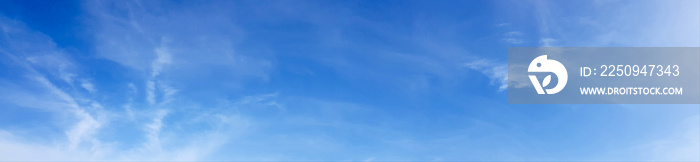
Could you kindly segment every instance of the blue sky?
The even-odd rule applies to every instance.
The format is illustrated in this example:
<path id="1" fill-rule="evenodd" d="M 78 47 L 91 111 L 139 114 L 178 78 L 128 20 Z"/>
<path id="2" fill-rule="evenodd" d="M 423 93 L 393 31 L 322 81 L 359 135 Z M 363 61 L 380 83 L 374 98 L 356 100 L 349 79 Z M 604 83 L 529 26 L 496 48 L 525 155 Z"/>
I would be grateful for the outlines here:
<path id="1" fill-rule="evenodd" d="M 650 0 L 572 1 L 188 1 L 76 1 L 32 1 L 0 1 L 0 160 L 352 160 L 357 161 L 412 160 L 428 161 L 459 160 L 700 160 L 700 105 L 507 105 L 507 47 L 559 46 L 564 47 L 700 47 L 700 2 L 693 0 L 654 1 Z"/>

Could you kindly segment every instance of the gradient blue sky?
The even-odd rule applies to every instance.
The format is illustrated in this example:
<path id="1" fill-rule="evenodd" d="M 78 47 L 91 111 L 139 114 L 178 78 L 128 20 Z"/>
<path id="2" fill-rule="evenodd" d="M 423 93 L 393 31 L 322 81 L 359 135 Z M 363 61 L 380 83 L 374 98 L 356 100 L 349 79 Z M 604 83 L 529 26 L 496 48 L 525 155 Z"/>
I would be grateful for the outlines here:
<path id="1" fill-rule="evenodd" d="M 700 160 L 700 105 L 507 105 L 507 47 L 526 46 L 603 47 L 700 47 L 700 0 L 680 0 L 496 1 L 134 1 L 71 0 L 63 1 L 22 0 L 11 1 L 2 0 L 0 7 L 0 160 L 355 160 L 359 161 L 404 160 L 436 161 L 449 160 Z"/>

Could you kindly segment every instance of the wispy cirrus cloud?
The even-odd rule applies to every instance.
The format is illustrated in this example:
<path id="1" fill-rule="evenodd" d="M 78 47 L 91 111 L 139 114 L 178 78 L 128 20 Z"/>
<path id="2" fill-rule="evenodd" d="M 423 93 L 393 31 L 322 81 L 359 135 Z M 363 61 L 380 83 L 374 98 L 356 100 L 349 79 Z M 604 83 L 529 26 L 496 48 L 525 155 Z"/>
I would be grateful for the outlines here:
<path id="1" fill-rule="evenodd" d="M 503 34 L 506 37 L 501 40 L 503 41 L 510 44 L 522 44 L 526 42 L 522 39 L 523 33 L 519 31 L 510 31 Z"/>
<path id="2" fill-rule="evenodd" d="M 520 44 L 524 43 L 524 41 L 520 39 L 514 38 L 503 38 L 505 39 L 501 39 L 505 42 L 511 44 Z"/>
<path id="3" fill-rule="evenodd" d="M 632 3 L 624 3 L 620 1 L 596 1 L 586 4 L 587 7 L 601 12 L 583 12 L 564 10 L 559 6 L 566 6 L 564 2 L 539 0 L 532 2 L 534 14 L 538 23 L 540 46 L 586 46 L 603 47 L 607 46 L 628 47 L 695 47 L 700 46 L 700 38 L 689 35 L 699 35 L 700 31 L 696 30 L 700 26 L 700 22 L 697 18 L 700 13 L 697 1 L 674 0 L 670 1 L 655 0 Z M 561 14 L 572 14 L 565 18 L 557 15 Z"/>
<path id="4" fill-rule="evenodd" d="M 31 114 L 32 118 L 2 119 L 0 130 L 0 160 L 151 160 L 155 161 L 246 160 L 406 160 L 582 160 L 648 139 L 658 139 L 638 150 L 630 151 L 632 155 L 649 154 L 647 148 L 658 150 L 660 160 L 677 155 L 663 151 L 693 153 L 692 129 L 682 129 L 690 135 L 648 135 L 674 123 L 655 123 L 642 116 L 637 120 L 631 112 L 645 112 L 641 110 L 622 112 L 614 108 L 585 107 L 546 105 L 528 106 L 503 104 L 503 93 L 489 93 L 496 89 L 503 91 L 508 84 L 503 38 L 526 40 L 523 45 L 535 45 L 545 38 L 557 39 L 552 45 L 571 45 L 568 24 L 579 19 L 558 19 L 557 5 L 547 3 L 551 18 L 545 23 L 530 21 L 496 24 L 499 31 L 492 31 L 495 19 L 483 18 L 492 11 L 468 10 L 456 4 L 423 3 L 405 6 L 362 1 L 350 2 L 299 2 L 271 1 L 267 3 L 219 1 L 85 1 L 81 6 L 80 25 L 86 25 L 84 33 L 88 38 L 85 54 L 72 54 L 64 51 L 46 36 L 21 25 L 20 21 L 1 21 L 0 61 L 0 77 L 0 103 L 7 114 Z M 539 33 L 539 24 L 557 24 L 564 32 Z M 532 17 L 508 7 L 508 17 Z M 490 82 L 494 87 L 470 87 L 474 82 Z M 661 119 L 653 121 L 676 121 L 661 115 L 672 111 L 653 114 Z M 618 135 L 636 129 L 649 131 L 631 131 L 628 139 Z M 600 149 L 600 145 L 617 146 Z"/>
<path id="5" fill-rule="evenodd" d="M 508 68 L 507 64 L 503 63 L 499 63 L 483 59 L 476 60 L 464 63 L 464 66 L 470 69 L 478 71 L 489 77 L 491 79 L 491 83 L 497 85 L 499 91 L 505 91 L 508 87 Z"/>
<path id="6" fill-rule="evenodd" d="M 29 94 L 25 96 L 16 96 L 34 98 L 38 100 L 17 99 L 12 105 L 38 109 L 43 109 L 59 116 L 67 115 L 75 120 L 59 127 L 64 130 L 65 143 L 61 141 L 62 146 L 40 146 L 36 144 L 25 144 L 21 142 L 9 141 L 7 147 L 34 148 L 59 154 L 79 150 L 102 144 L 94 136 L 106 121 L 104 111 L 98 102 L 90 99 L 79 96 L 75 88 L 78 83 L 74 78 L 80 78 L 79 71 L 71 60 L 47 37 L 41 34 L 30 31 L 20 22 L 0 17 L 0 23 L 3 27 L 3 40 L 13 39 L 7 44 L 0 44 L 0 48 L 7 49 L 2 51 L 3 55 L 16 66 L 16 72 L 25 73 L 19 77 L 24 78 L 26 82 L 20 85 L 14 85 L 21 87 L 40 87 L 38 91 L 31 91 L 26 88 L 14 89 L 4 94 Z M 27 155 L 27 151 L 33 151 L 29 150 L 16 150 L 5 152 L 8 159 L 13 159 L 20 155 Z M 5 132 L 2 140 L 13 140 L 19 138 L 9 132 Z M 19 157 L 19 159 L 25 159 L 30 157 Z M 64 148 L 68 151 L 57 151 Z M 86 154 L 96 153 L 94 150 Z M 22 103 L 24 102 L 39 102 L 37 103 Z"/>
<path id="7" fill-rule="evenodd" d="M 142 79 L 154 83 L 152 87 L 146 87 L 146 92 L 153 92 L 154 99 L 147 99 L 151 106 L 144 108 L 130 96 L 127 111 L 118 110 L 122 105 L 102 104 L 103 100 L 94 96 L 102 95 L 120 98 L 120 95 L 133 95 L 138 91 L 145 90 L 129 84 L 126 92 L 115 91 L 103 94 L 92 82 L 91 76 L 80 68 L 80 64 L 74 61 L 45 35 L 30 30 L 20 22 L 2 17 L 0 17 L 0 25 L 3 29 L 0 44 L 0 53 L 5 60 L 2 65 L 13 69 L 16 78 L 2 78 L 19 80 L 23 82 L 1 82 L 4 91 L 0 96 L 0 102 L 6 106 L 47 111 L 51 117 L 41 121 L 58 132 L 45 132 L 31 128 L 24 129 L 0 130 L 0 160 L 94 160 L 115 159 L 132 160 L 136 159 L 147 160 L 195 160 L 203 158 L 221 146 L 237 132 L 231 132 L 232 129 L 243 133 L 248 120 L 231 113 L 215 112 L 199 114 L 197 120 L 179 120 L 185 125 L 196 123 L 211 123 L 211 128 L 204 131 L 194 131 L 186 135 L 180 135 L 180 123 L 165 122 L 168 117 L 182 115 L 183 111 L 174 107 L 172 103 L 182 103 L 173 99 L 178 90 L 163 82 L 169 82 L 159 77 L 170 62 L 170 54 L 165 47 L 157 47 L 154 52 L 158 57 L 151 62 L 152 67 L 151 74 Z M 132 144 L 110 140 L 104 131 L 112 131 L 121 127 L 135 127 L 144 129 L 126 130 L 120 133 L 132 134 L 144 139 L 143 143 Z M 48 133 L 58 133 L 57 137 L 34 142 L 30 140 L 43 137 Z M 43 152 L 41 156 L 35 156 L 37 151 Z M 118 120 L 132 118 L 126 122 Z M 195 128 L 185 127 L 190 130 Z M 25 135 L 27 131 L 32 133 Z"/>

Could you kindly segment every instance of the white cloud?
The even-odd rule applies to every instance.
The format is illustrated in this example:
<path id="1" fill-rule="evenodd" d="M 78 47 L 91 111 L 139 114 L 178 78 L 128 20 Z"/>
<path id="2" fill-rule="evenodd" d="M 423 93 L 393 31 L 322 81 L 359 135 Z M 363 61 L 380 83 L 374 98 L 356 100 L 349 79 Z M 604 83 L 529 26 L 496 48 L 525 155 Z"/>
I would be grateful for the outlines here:
<path id="1" fill-rule="evenodd" d="M 69 86 L 58 86 L 61 80 L 70 84 L 77 79 L 88 78 L 75 71 L 79 66 L 63 66 L 65 70 L 46 75 L 31 75 L 49 93 L 37 95 L 20 87 L 25 85 L 0 86 L 0 90 L 11 90 L 13 92 L 1 95 L 0 99 L 34 107 L 54 107 L 70 114 L 71 120 L 65 122 L 68 126 L 56 128 L 64 132 L 67 137 L 45 141 L 33 141 L 28 137 L 24 137 L 0 130 L 0 160 L 203 160 L 229 143 L 235 142 L 239 135 L 250 131 L 255 121 L 238 114 L 236 110 L 246 108 L 260 110 L 268 109 L 286 111 L 286 104 L 277 100 L 277 93 L 243 97 L 223 106 L 213 106 L 189 100 L 176 101 L 177 95 L 184 90 L 172 83 L 171 77 L 202 79 L 197 77 L 186 77 L 204 71 L 208 72 L 221 68 L 238 76 L 265 78 L 273 63 L 262 57 L 238 53 L 235 49 L 235 42 L 244 34 L 232 33 L 211 33 L 207 31 L 222 31 L 214 26 L 220 25 L 227 29 L 236 30 L 226 10 L 206 11 L 189 8 L 182 12 L 162 12 L 149 10 L 149 1 L 138 2 L 126 1 L 103 6 L 104 1 L 88 1 L 85 8 L 92 9 L 95 17 L 100 56 L 142 72 L 145 77 L 137 81 L 138 85 L 128 84 L 129 90 L 125 113 L 102 111 L 123 105 L 102 105 L 97 101 L 80 98 L 82 91 L 76 91 Z M 455 75 L 464 67 L 478 71 L 489 77 L 492 83 L 502 90 L 508 87 L 507 65 L 483 58 L 465 62 L 460 56 L 467 52 L 441 45 L 426 43 L 425 48 L 436 54 L 430 56 L 390 52 L 381 54 L 380 69 L 388 59 L 391 68 L 411 68 L 405 71 L 448 77 Z M 322 101 L 306 101 L 299 108 L 317 108 L 319 113 L 287 120 L 341 128 L 354 128 L 364 131 L 368 129 L 355 123 L 345 123 L 341 120 L 349 111 L 341 109 L 359 109 L 363 107 L 354 104 Z M 125 145 L 119 141 L 103 141 L 101 134 L 106 129 L 127 129 L 121 131 L 144 138 L 135 140 L 135 146 Z M 330 147 L 342 147 L 327 139 L 311 139 L 298 137 L 285 139 L 295 148 L 302 146 L 314 147 L 323 150 Z M 698 141 L 688 141 L 691 145 L 665 145 L 670 142 L 662 141 L 660 145 L 679 149 L 663 149 L 675 152 L 692 153 Z M 46 58 L 37 56 L 26 60 L 28 68 L 43 65 Z M 98 92 L 91 82 L 81 82 L 79 86 L 94 94 Z M 417 87 L 427 87 L 427 79 L 417 74 Z M 133 97 L 144 97 L 148 105 L 133 103 Z M 204 31 L 196 31 L 191 35 L 179 35 L 199 26 Z M 0 22 L 3 32 L 18 30 Z M 127 118 L 132 120 L 117 126 L 114 119 Z M 130 127 L 143 128 L 131 133 Z M 697 136 L 692 129 L 687 137 Z M 363 72 L 372 71 L 353 66 Z M 207 16 L 193 17 L 202 12 Z M 205 125 L 195 129 L 190 125 Z M 36 152 L 40 152 L 45 156 L 36 156 Z M 554 39 L 544 36 L 542 40 Z M 61 64 L 56 64 L 57 69 L 61 69 Z M 378 75 L 391 74 L 386 71 Z M 165 36 L 172 39 L 164 41 Z M 191 22 L 203 22 L 196 25 Z M 498 24 L 505 27 L 510 24 Z M 9 50 L 3 46 L 2 51 Z M 56 75 L 55 79 L 48 75 Z M 29 44 L 33 48 L 39 47 Z M 138 94 L 145 91 L 145 95 Z"/>
<path id="2" fill-rule="evenodd" d="M 558 40 L 551 38 L 542 38 L 540 41 L 540 45 L 543 47 L 553 47 L 555 42 Z"/>
<path id="3" fill-rule="evenodd" d="M 492 84 L 497 84 L 499 91 L 507 90 L 508 84 L 508 68 L 506 64 L 502 63 L 495 63 L 495 62 L 483 59 L 479 59 L 463 64 L 468 68 L 474 70 L 479 71 L 491 79 Z"/>
<path id="4" fill-rule="evenodd" d="M 521 88 L 529 86 L 531 86 L 531 83 L 529 79 L 526 75 L 516 75 L 513 77 L 508 77 L 507 82 L 508 80 L 508 86 L 512 87 L 513 88 Z M 527 66 L 529 65 L 523 64 L 511 64 L 513 65 L 508 65 L 508 72 L 505 73 L 527 73 Z"/>
<path id="5" fill-rule="evenodd" d="M 176 89 L 166 84 L 162 81 L 159 81 L 155 79 L 149 79 L 146 83 L 146 99 L 150 105 L 154 105 L 156 104 L 163 105 L 171 102 L 174 100 L 173 97 L 179 90 Z"/>
<path id="6" fill-rule="evenodd" d="M 94 85 L 90 82 L 85 80 L 82 80 L 80 86 L 81 84 L 81 87 L 88 91 L 88 92 L 93 93 L 97 92 L 97 90 Z"/>
<path id="7" fill-rule="evenodd" d="M 144 147 L 147 151 L 145 152 L 155 152 L 159 153 L 162 152 L 162 147 L 160 137 L 161 128 L 163 127 L 163 119 L 168 113 L 168 111 L 164 109 L 161 109 L 156 111 L 151 122 L 145 125 L 145 129 L 146 133 L 147 141 L 148 142 L 144 143 Z"/>
<path id="8" fill-rule="evenodd" d="M 550 36 L 555 35 L 559 34 L 559 27 L 557 22 L 552 16 L 552 12 L 550 8 L 551 4 L 544 0 L 537 0 L 533 2 L 534 4 L 535 12 L 537 20 L 539 24 L 538 26 L 540 31 L 540 37 L 552 37 Z"/>
<path id="9" fill-rule="evenodd" d="M 509 31 L 511 32 L 507 32 L 503 35 L 508 36 L 522 36 L 523 34 L 522 32 L 516 31 Z"/>
<path id="10" fill-rule="evenodd" d="M 700 2 L 691 0 L 658 0 L 640 1 L 633 3 L 621 3 L 617 1 L 596 1 L 584 7 L 595 10 L 597 12 L 576 12 L 580 10 L 561 10 L 560 5 L 565 5 L 566 1 L 550 1 L 540 0 L 534 2 L 536 18 L 540 32 L 540 43 L 544 46 L 554 46 L 555 40 L 558 46 L 584 46 L 603 47 L 607 46 L 630 47 L 700 47 L 700 31 L 696 29 L 700 28 Z M 571 16 L 560 17 L 559 14 L 566 14 Z"/>
<path id="11" fill-rule="evenodd" d="M 173 63 L 172 62 L 172 57 L 168 48 L 163 45 L 164 43 L 159 47 L 155 48 L 156 58 L 151 64 L 152 68 L 152 73 L 151 77 L 156 77 L 163 69 L 165 65 Z M 165 37 L 161 42 L 167 42 Z"/>
<path id="12" fill-rule="evenodd" d="M 521 44 L 526 42 L 522 39 L 522 37 L 523 33 L 519 31 L 510 31 L 503 34 L 506 37 L 500 40 L 509 44 Z"/>
<path id="13" fill-rule="evenodd" d="M 51 139 L 47 142 L 36 142 L 26 141 L 31 138 L 18 137 L 9 132 L 0 130 L 0 160 L 131 160 L 201 160 L 217 150 L 238 134 L 245 132 L 245 128 L 249 126 L 249 121 L 237 115 L 223 112 L 215 112 L 192 114 L 186 114 L 197 116 L 195 120 L 185 120 L 179 122 L 188 122 L 208 124 L 214 127 L 210 129 L 190 131 L 191 127 L 183 130 L 182 125 L 165 126 L 165 117 L 173 111 L 166 109 L 159 109 L 149 115 L 139 115 L 130 118 L 142 118 L 147 117 L 151 119 L 143 123 L 139 122 L 134 124 L 143 124 L 143 131 L 146 141 L 136 148 L 125 148 L 115 147 L 117 143 L 104 142 L 100 139 L 99 130 L 111 127 L 108 120 L 101 115 L 103 106 L 97 102 L 88 100 L 91 106 L 83 106 L 70 94 L 57 87 L 44 77 L 36 76 L 35 81 L 46 88 L 51 97 L 56 99 L 45 99 L 38 102 L 59 100 L 61 104 L 53 106 L 64 108 L 64 111 L 57 111 L 57 113 L 68 112 L 75 118 L 76 123 L 59 129 L 65 130 L 66 139 Z M 246 97 L 242 99 L 236 106 L 247 106 L 251 104 L 262 104 L 276 107 L 281 105 L 267 98 L 277 96 Z M 139 134 L 143 132 L 132 132 L 124 131 L 120 133 Z M 128 114 L 109 114 L 114 117 Z M 163 132 L 167 133 L 166 138 L 163 138 Z M 165 93 L 174 95 L 174 91 Z M 36 152 L 41 152 L 41 156 L 37 156 Z M 188 113 L 180 111 L 179 113 Z"/>
<path id="14" fill-rule="evenodd" d="M 15 71 L 30 79 L 20 83 L 3 83 L 2 89 L 12 91 L 12 96 L 2 95 L 1 100 L 10 101 L 8 106 L 20 106 L 30 108 L 48 109 L 53 117 L 45 119 L 56 125 L 46 125 L 54 129 L 61 130 L 65 136 L 57 138 L 45 138 L 50 135 L 38 134 L 42 141 L 31 141 L 35 136 L 16 136 L 11 132 L 0 129 L 0 160 L 92 160 L 105 159 L 109 156 L 111 160 L 118 154 L 126 151 L 117 149 L 110 143 L 106 143 L 100 140 L 100 130 L 110 126 L 108 117 L 120 118 L 120 114 L 106 114 L 104 107 L 96 100 L 82 98 L 83 94 L 75 88 L 83 88 L 91 93 L 97 92 L 93 84 L 86 79 L 80 79 L 78 86 L 73 86 L 73 82 L 78 78 L 87 78 L 80 75 L 78 66 L 54 46 L 50 39 L 41 34 L 27 31 L 18 23 L 8 23 L 6 19 L 0 17 L 0 24 L 3 28 L 3 36 L 11 35 L 16 38 L 32 38 L 27 40 L 21 39 L 13 39 L 13 44 L 0 43 L 0 49 L 11 49 L 15 51 L 3 51 L 6 56 L 11 59 L 12 63 L 21 67 Z M 163 94 L 170 96 L 175 94 L 176 90 L 166 87 Z M 156 122 L 151 128 L 160 129 Z M 42 155 L 37 157 L 37 151 Z M 149 155 L 144 153 L 143 158 Z M 30 131 L 34 128 L 26 128 Z"/>
<path id="15" fill-rule="evenodd" d="M 79 120 L 70 130 L 66 131 L 66 134 L 70 143 L 70 148 L 74 149 L 85 140 L 90 140 L 92 135 L 100 128 L 103 121 L 98 121 L 77 103 L 73 97 L 58 88 L 45 78 L 40 76 L 36 76 L 35 79 L 57 97 L 64 101 L 66 107 L 68 112 L 72 112 L 74 116 Z"/>
<path id="16" fill-rule="evenodd" d="M 90 114 L 81 109 L 75 109 L 73 113 L 79 118 L 79 122 L 72 128 L 66 132 L 68 139 L 70 143 L 70 148 L 73 149 L 77 148 L 79 144 L 87 140 L 91 140 L 96 131 L 100 128 L 102 124 L 98 121 L 93 118 Z"/>
<path id="17" fill-rule="evenodd" d="M 258 105 L 266 107 L 272 107 L 276 108 L 280 110 L 284 110 L 285 109 L 284 105 L 281 104 L 274 100 L 280 94 L 276 93 L 271 93 L 269 94 L 247 96 L 243 98 L 236 101 L 235 105 L 239 106 L 244 105 L 248 106 L 253 105 Z"/>
<path id="18" fill-rule="evenodd" d="M 147 93 L 146 99 L 148 102 L 148 103 L 152 105 L 155 104 L 156 91 L 155 82 L 151 80 L 150 80 L 146 82 L 146 87 L 147 85 L 146 91 L 146 95 Z"/>
<path id="19" fill-rule="evenodd" d="M 645 142 L 633 147 L 626 151 L 633 152 L 639 156 L 652 161 L 700 161 L 700 126 L 700 116 L 694 115 L 696 116 L 689 116 L 682 120 L 682 122 L 675 125 L 669 126 L 670 130 L 663 132 L 664 136 Z"/>
<path id="20" fill-rule="evenodd" d="M 25 59 L 27 62 L 31 63 L 31 67 L 44 70 L 51 72 L 47 74 L 56 77 L 69 84 L 73 84 L 74 81 L 77 76 L 76 72 L 77 69 L 72 61 L 67 58 L 64 53 L 52 46 L 45 49 L 40 49 L 43 51 L 30 54 L 24 54 Z M 22 56 L 23 54 L 16 54 Z M 48 41 L 43 43 L 49 43 Z"/>
<path id="21" fill-rule="evenodd" d="M 26 161 L 30 159 L 40 161 L 48 161 L 61 159 L 62 160 L 76 161 L 81 160 L 88 160 L 92 159 L 93 155 L 83 152 L 70 149 L 65 147 L 28 141 L 11 133 L 0 130 L 0 160 L 5 161 Z"/>
<path id="22" fill-rule="evenodd" d="M 508 23 L 498 23 L 500 24 L 495 24 L 496 27 L 500 27 L 509 26 L 512 24 Z"/>
<path id="23" fill-rule="evenodd" d="M 273 62 L 269 61 L 271 56 L 241 53 L 236 50 L 237 43 L 245 37 L 244 32 L 239 29 L 234 21 L 233 12 L 225 7 L 228 1 L 204 3 L 195 7 L 175 7 L 170 5 L 182 5 L 173 3 L 156 1 L 144 2 L 127 0 L 118 2 L 104 1 L 86 1 L 85 6 L 88 11 L 88 16 L 95 19 L 88 24 L 94 28 L 95 42 L 99 56 L 138 70 L 150 72 L 152 77 L 161 76 L 158 79 L 168 79 L 168 77 L 188 78 L 211 77 L 209 73 L 201 73 L 207 71 L 227 70 L 228 72 L 218 76 L 233 79 L 237 81 L 251 79 L 266 79 L 269 72 L 273 66 Z M 178 71 L 161 77 L 167 66 L 169 69 Z M 160 8 L 164 12 L 150 12 L 154 8 Z M 172 7 L 161 7 L 163 5 Z"/>
<path id="24" fill-rule="evenodd" d="M 700 161 L 700 127 L 698 127 L 700 123 L 700 116 L 692 116 L 686 118 L 679 129 L 670 136 L 664 139 L 660 139 L 651 143 L 651 147 L 652 155 L 656 157 L 653 158 L 663 161 L 671 160 L 674 161 Z"/>
<path id="25" fill-rule="evenodd" d="M 510 44 L 520 44 L 524 43 L 524 41 L 520 39 L 514 38 L 505 38 L 501 40 L 503 41 Z"/>
<path id="26" fill-rule="evenodd" d="M 98 102 L 87 100 L 92 105 L 88 107 L 81 106 L 72 95 L 57 87 L 45 77 L 38 72 L 27 62 L 15 62 L 24 65 L 27 75 L 35 82 L 28 82 L 28 84 L 37 84 L 45 90 L 38 94 L 29 92 L 28 96 L 14 96 L 17 97 L 39 97 L 34 100 L 29 100 L 19 99 L 16 105 L 30 105 L 29 108 L 43 108 L 53 110 L 52 112 L 58 115 L 66 113 L 70 114 L 76 121 L 75 122 L 65 121 L 64 122 L 73 123 L 61 129 L 65 129 L 66 144 L 59 143 L 59 145 L 43 145 L 36 143 L 33 144 L 22 140 L 20 137 L 16 137 L 8 132 L 0 131 L 5 133 L 1 139 L 6 145 L 0 146 L 0 150 L 4 150 L 8 151 L 7 156 L 1 156 L 0 160 L 19 159 L 33 159 L 54 158 L 79 160 L 85 157 L 79 157 L 63 156 L 63 154 L 70 155 L 84 154 L 79 152 L 73 152 L 73 150 L 81 150 L 84 148 L 93 148 L 101 143 L 92 136 L 101 128 L 105 121 L 100 118 L 95 118 L 95 114 L 99 116 L 103 112 L 99 111 L 102 107 Z M 46 151 L 46 156 L 37 157 L 33 156 L 29 156 L 31 152 L 41 150 Z M 92 154 L 99 152 L 97 149 L 84 152 L 86 156 Z M 16 150 L 9 151 L 8 148 L 20 148 Z M 17 93 L 23 94 L 25 90 L 21 90 Z M 23 102 L 34 102 L 30 104 L 21 103 Z M 94 108 L 91 110 L 86 110 L 89 108 Z M 14 98 L 13 101 L 19 98 Z"/>

